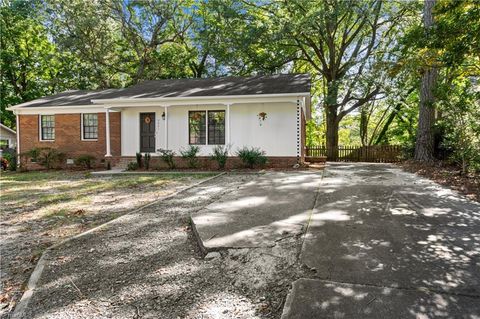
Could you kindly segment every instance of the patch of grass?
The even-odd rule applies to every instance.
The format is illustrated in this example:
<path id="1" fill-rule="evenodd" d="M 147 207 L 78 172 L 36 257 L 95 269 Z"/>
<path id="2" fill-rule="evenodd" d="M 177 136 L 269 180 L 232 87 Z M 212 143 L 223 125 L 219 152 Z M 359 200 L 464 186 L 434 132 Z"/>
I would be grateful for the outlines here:
<path id="1" fill-rule="evenodd" d="M 7 182 L 20 182 L 43 181 L 62 180 L 81 179 L 85 177 L 86 173 L 84 172 L 77 172 L 55 171 L 30 171 L 28 172 L 22 172 L 2 173 L 0 179 L 2 183 Z"/>
<path id="2" fill-rule="evenodd" d="M 167 186 L 173 182 L 180 182 L 186 179 L 193 180 L 207 178 L 215 175 L 217 173 L 205 174 L 177 173 L 157 175 L 124 175 L 108 177 L 91 177 L 90 173 L 80 172 L 58 171 L 33 171 L 35 172 L 13 173 L 5 173 L 0 176 L 0 181 L 2 185 L 2 190 L 0 198 L 3 203 L 8 203 L 8 207 L 14 206 L 21 207 L 31 206 L 33 204 L 38 208 L 73 201 L 80 201 L 83 203 L 87 203 L 91 202 L 89 195 L 97 194 L 103 192 L 117 191 L 128 189 L 138 189 L 142 187 L 157 187 L 162 188 Z"/>

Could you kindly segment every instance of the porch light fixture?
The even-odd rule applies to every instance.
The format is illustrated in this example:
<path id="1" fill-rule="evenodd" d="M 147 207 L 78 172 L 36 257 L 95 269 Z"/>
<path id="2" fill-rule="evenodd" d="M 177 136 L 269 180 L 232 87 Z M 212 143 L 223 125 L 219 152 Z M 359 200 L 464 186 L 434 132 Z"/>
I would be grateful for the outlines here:
<path id="1" fill-rule="evenodd" d="M 165 115 L 166 117 L 165 112 L 163 112 L 161 116 L 163 121 L 164 119 L 165 121 Z"/>

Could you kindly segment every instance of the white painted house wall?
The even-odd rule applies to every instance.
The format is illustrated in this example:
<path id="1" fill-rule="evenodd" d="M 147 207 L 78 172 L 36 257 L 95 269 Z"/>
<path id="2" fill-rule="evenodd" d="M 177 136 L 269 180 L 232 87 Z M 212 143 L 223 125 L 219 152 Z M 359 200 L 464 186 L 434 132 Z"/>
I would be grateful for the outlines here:
<path id="1" fill-rule="evenodd" d="M 0 126 L 0 140 L 4 140 L 8 141 L 8 144 L 10 148 L 15 148 L 16 146 L 17 139 L 16 138 L 16 134 L 9 130 L 3 127 L 3 126 L 4 125 Z"/>
<path id="2" fill-rule="evenodd" d="M 274 103 L 251 103 L 247 104 L 235 103 L 230 106 L 230 131 L 226 119 L 226 144 L 228 139 L 228 132 L 230 132 L 231 155 L 242 146 L 251 146 L 258 147 L 265 151 L 267 156 L 293 157 L 297 155 L 297 124 L 296 103 L 276 102 Z M 156 149 L 165 148 L 173 150 L 178 154 L 181 149 L 189 146 L 188 112 L 198 110 L 227 110 L 226 106 L 222 104 L 214 105 L 172 106 L 168 107 L 168 147 L 165 143 L 165 126 L 166 120 L 162 120 L 162 115 L 165 110 L 163 106 L 147 107 L 123 108 L 121 116 L 121 142 L 122 156 L 133 156 L 140 150 L 140 113 L 147 112 L 156 112 Z M 214 145 L 200 145 L 200 156 L 206 156 L 211 154 Z M 267 113 L 267 119 L 261 125 L 257 115 L 261 112 Z"/>

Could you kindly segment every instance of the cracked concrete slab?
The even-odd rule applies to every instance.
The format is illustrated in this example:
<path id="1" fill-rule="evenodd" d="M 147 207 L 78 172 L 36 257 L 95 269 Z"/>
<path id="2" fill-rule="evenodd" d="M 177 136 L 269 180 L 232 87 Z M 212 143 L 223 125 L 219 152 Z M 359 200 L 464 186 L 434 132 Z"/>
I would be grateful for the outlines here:
<path id="1" fill-rule="evenodd" d="M 293 288 L 285 303 L 282 319 L 308 319 L 331 318 L 367 318 L 372 319 L 401 318 L 479 318 L 480 304 L 477 298 L 418 290 L 399 289 L 387 287 L 371 286 L 310 279 L 299 279 L 293 283 Z"/>
<path id="2" fill-rule="evenodd" d="M 283 238 L 300 235 L 304 228 L 316 198 L 316 191 L 320 185 L 323 172 L 297 171 L 295 172 L 270 172 L 260 175 L 255 179 L 226 195 L 218 201 L 209 205 L 192 216 L 192 224 L 199 240 L 200 245 L 205 252 L 215 250 L 229 248 L 265 247 L 273 246 L 275 242 Z"/>
<path id="3" fill-rule="evenodd" d="M 367 164 L 337 164 L 328 166 L 319 194 L 302 250 L 301 261 L 311 268 L 315 268 L 319 278 L 342 282 L 352 282 L 366 284 L 375 284 L 396 287 L 422 287 L 449 292 L 480 296 L 480 204 L 467 200 L 453 192 L 432 182 L 389 165 Z"/>

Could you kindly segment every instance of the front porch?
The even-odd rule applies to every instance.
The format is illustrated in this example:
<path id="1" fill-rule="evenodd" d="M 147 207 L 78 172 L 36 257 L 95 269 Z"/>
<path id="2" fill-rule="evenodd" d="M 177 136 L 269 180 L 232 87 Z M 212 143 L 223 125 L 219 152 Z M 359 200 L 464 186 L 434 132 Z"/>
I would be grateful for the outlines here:
<path id="1" fill-rule="evenodd" d="M 134 159 L 136 153 L 150 153 L 159 166 L 157 150 L 161 149 L 173 150 L 179 157 L 180 151 L 192 145 L 198 146 L 200 150 L 199 155 L 202 167 L 209 168 L 212 164 L 208 163 L 214 147 L 220 145 L 227 147 L 230 160 L 229 168 L 237 167 L 238 159 L 234 158 L 238 149 L 245 146 L 258 148 L 264 151 L 273 166 L 291 166 L 304 160 L 304 144 L 305 134 L 302 128 L 305 124 L 305 98 L 288 96 L 277 97 L 261 97 L 254 99 L 234 98 L 226 99 L 187 99 L 171 101 L 149 101 L 145 99 L 134 101 L 104 100 L 92 102 L 102 104 L 106 113 L 106 159 L 120 166 Z M 121 124 L 121 149 L 120 156 L 112 156 L 109 119 L 112 112 L 120 112 Z M 182 159 L 178 157 L 177 161 L 181 163 Z M 262 119 L 259 114 L 264 115 Z"/>

